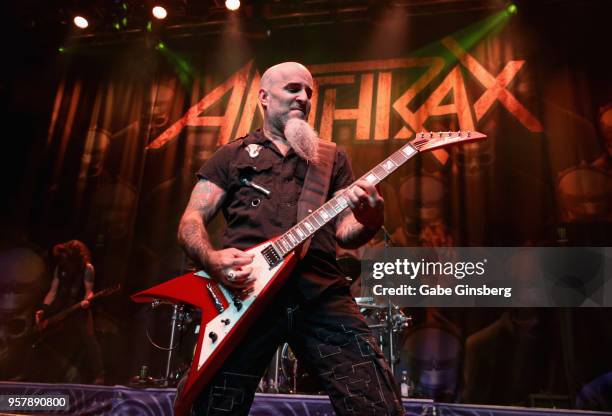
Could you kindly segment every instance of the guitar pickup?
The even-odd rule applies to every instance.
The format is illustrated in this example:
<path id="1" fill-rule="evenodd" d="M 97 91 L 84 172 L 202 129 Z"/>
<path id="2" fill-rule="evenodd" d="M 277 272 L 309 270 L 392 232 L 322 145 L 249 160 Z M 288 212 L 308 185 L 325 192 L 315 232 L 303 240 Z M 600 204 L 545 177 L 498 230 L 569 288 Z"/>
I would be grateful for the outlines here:
<path id="1" fill-rule="evenodd" d="M 261 253 L 266 261 L 270 267 L 271 270 L 273 268 L 277 265 L 282 261 L 282 257 L 275 249 L 271 243 L 270 245 L 263 249 Z"/>

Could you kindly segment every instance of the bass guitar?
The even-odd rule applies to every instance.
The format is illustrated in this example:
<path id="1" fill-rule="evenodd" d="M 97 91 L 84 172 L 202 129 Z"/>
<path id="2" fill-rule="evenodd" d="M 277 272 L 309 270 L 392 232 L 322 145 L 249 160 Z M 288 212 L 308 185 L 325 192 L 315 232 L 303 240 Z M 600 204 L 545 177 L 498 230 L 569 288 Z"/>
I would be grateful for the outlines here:
<path id="1" fill-rule="evenodd" d="M 70 315 L 82 309 L 81 302 L 75 304 L 55 314 L 49 318 L 41 321 L 33 327 L 33 331 L 36 336 L 36 340 L 32 344 L 33 348 L 37 347 L 43 340 L 46 337 L 53 331 L 53 328 L 58 328 L 60 323 L 66 319 Z M 116 285 L 106 288 L 95 293 L 88 299 L 90 303 L 100 298 L 108 296 L 117 292 L 121 289 L 121 284 L 116 284 Z"/>

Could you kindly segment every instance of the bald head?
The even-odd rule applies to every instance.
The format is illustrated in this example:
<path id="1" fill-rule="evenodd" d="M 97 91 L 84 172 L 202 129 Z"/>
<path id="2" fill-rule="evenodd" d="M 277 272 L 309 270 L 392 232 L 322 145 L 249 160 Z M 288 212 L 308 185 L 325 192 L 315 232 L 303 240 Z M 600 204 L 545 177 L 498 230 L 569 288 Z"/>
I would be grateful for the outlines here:
<path id="1" fill-rule="evenodd" d="M 309 79 L 312 85 L 312 76 L 305 66 L 297 62 L 282 62 L 267 69 L 262 76 L 260 83 L 260 89 L 268 89 L 274 83 L 298 74 L 303 74 Z"/>

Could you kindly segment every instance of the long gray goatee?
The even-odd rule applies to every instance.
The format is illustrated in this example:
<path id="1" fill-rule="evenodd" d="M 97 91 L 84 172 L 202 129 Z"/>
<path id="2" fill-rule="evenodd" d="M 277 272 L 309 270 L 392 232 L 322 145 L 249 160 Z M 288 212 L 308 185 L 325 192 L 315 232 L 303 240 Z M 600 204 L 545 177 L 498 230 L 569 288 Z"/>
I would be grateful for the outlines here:
<path id="1" fill-rule="evenodd" d="M 298 118 L 292 118 L 287 121 L 284 131 L 285 137 L 298 156 L 310 163 L 317 163 L 318 159 L 318 134 L 307 122 Z"/>

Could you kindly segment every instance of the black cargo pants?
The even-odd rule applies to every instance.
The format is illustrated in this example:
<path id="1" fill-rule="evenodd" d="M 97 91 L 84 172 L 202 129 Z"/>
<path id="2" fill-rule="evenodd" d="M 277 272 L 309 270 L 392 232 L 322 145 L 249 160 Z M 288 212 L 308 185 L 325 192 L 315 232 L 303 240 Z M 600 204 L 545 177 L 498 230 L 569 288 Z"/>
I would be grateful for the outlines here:
<path id="1" fill-rule="evenodd" d="M 192 415 L 205 416 L 221 415 L 225 416 L 248 415 L 258 383 L 279 345 L 284 342 L 288 342 L 298 360 L 316 379 L 329 396 L 337 415 L 370 416 L 386 415 L 395 416 L 404 414 L 398 389 L 389 367 L 349 292 L 348 287 L 329 289 L 314 300 L 305 301 L 295 289 L 285 288 L 275 298 L 255 324 L 251 327 L 243 340 L 197 399 L 192 410 Z"/>

